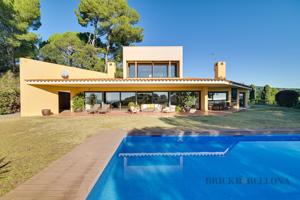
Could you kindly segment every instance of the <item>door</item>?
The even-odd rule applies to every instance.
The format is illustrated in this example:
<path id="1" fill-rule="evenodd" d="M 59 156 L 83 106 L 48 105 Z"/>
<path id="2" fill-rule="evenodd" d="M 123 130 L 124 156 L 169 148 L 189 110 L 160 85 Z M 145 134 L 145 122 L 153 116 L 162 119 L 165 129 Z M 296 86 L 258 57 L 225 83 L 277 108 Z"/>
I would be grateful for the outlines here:
<path id="1" fill-rule="evenodd" d="M 70 110 L 70 93 L 68 92 L 60 92 L 58 93 L 59 99 L 59 112 L 62 112 L 66 110 Z"/>

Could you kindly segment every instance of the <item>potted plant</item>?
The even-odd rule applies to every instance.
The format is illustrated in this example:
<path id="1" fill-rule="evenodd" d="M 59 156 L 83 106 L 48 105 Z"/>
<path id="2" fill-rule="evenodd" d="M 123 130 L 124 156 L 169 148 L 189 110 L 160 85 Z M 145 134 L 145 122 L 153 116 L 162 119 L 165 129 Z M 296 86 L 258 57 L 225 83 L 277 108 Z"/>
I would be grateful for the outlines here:
<path id="1" fill-rule="evenodd" d="M 183 102 L 184 104 L 184 108 L 186 112 L 189 112 L 193 105 L 194 107 L 196 100 L 197 99 L 193 96 L 186 96 Z"/>
<path id="2" fill-rule="evenodd" d="M 88 97 L 87 101 L 88 99 L 87 104 L 91 105 L 91 108 L 93 108 L 96 103 L 97 98 L 95 94 L 93 93 Z"/>
<path id="3" fill-rule="evenodd" d="M 42 109 L 41 111 L 43 116 L 50 116 L 52 114 L 50 109 Z"/>
<path id="4" fill-rule="evenodd" d="M 76 112 L 82 112 L 84 109 L 84 105 L 85 101 L 83 93 L 80 93 L 76 95 L 72 98 L 72 107 L 75 113 Z"/>
<path id="5" fill-rule="evenodd" d="M 139 111 L 139 106 L 134 102 L 129 102 L 128 105 L 128 109 L 130 112 L 134 112 L 135 113 Z"/>

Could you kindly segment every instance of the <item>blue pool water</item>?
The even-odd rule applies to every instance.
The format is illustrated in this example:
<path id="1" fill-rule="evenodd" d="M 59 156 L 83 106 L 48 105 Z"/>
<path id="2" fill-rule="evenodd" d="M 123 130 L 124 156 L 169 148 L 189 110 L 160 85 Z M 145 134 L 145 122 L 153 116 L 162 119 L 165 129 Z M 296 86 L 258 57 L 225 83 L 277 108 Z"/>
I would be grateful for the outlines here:
<path id="1" fill-rule="evenodd" d="M 271 199 L 286 200 L 300 200 L 300 135 L 259 135 L 255 136 L 165 136 L 161 137 L 141 136 L 128 136 L 122 142 L 103 173 L 88 196 L 87 200 L 199 200 L 238 200 L 243 199 L 248 200 L 267 200 Z"/>

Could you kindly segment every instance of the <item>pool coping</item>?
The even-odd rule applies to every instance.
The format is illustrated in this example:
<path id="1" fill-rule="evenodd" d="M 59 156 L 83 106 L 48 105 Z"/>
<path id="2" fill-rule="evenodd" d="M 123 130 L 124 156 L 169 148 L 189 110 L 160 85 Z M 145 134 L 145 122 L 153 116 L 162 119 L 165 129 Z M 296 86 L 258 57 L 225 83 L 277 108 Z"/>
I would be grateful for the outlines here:
<path id="1" fill-rule="evenodd" d="M 300 128 L 257 129 L 206 130 L 202 129 L 189 130 L 174 128 L 161 129 L 157 128 L 151 130 L 144 131 L 137 129 L 127 131 L 123 130 L 110 130 L 102 131 L 95 135 L 87 139 L 81 144 L 75 147 L 73 150 L 57 160 L 53 162 L 47 167 L 12 191 L 0 198 L 2 200 L 32 200 L 36 199 L 55 200 L 63 200 L 72 199 L 79 200 L 86 199 L 89 193 L 101 175 L 103 171 L 121 142 L 126 135 L 131 135 L 135 136 L 140 135 L 144 136 L 151 135 L 211 135 L 215 136 L 222 135 L 254 135 L 277 134 L 281 133 L 290 134 L 300 133 Z M 158 132 L 163 130 L 170 133 Z M 139 134 L 135 134 L 135 132 L 139 132 Z"/>

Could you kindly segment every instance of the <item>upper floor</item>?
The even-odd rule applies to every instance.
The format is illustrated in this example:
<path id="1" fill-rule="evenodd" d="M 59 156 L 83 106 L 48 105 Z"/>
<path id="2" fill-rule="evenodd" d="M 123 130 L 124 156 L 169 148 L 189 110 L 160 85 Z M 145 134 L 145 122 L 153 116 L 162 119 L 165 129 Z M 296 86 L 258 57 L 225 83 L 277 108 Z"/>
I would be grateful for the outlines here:
<path id="1" fill-rule="evenodd" d="M 123 78 L 183 78 L 183 46 L 130 46 L 128 47 L 123 47 Z"/>

